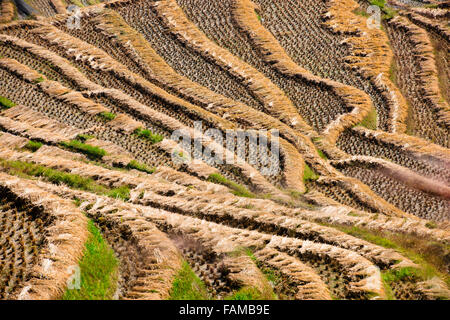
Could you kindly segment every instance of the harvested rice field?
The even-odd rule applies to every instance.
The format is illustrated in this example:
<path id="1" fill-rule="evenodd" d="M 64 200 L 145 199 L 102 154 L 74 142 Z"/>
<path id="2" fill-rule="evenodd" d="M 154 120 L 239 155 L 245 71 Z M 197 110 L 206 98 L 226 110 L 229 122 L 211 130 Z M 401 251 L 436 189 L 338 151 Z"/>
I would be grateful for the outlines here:
<path id="1" fill-rule="evenodd" d="M 40 0 L 0 0 L 0 300 L 450 300 L 450 125 L 449 88 L 450 2 L 434 0 L 121 0 L 106 1 Z"/>

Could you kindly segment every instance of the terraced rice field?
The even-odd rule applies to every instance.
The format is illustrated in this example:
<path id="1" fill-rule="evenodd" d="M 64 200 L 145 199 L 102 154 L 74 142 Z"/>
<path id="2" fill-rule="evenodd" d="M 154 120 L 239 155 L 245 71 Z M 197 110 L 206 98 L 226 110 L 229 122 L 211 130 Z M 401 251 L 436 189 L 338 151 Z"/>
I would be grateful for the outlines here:
<path id="1" fill-rule="evenodd" d="M 433 300 L 450 298 L 450 173 L 449 42 L 449 3 L 444 1 L 288 0 L 141 0 L 93 1 L 29 0 L 23 8 L 8 0 L 0 3 L 0 299 L 275 299 L 286 300 L 321 299 L 378 299 Z M 375 2 L 381 6 L 381 29 L 370 26 L 370 8 Z"/>

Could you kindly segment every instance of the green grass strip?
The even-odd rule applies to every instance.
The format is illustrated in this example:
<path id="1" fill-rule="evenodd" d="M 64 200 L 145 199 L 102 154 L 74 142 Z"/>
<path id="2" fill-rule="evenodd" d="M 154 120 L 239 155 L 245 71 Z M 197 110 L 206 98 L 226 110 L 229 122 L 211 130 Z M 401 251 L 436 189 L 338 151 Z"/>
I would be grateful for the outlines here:
<path id="1" fill-rule="evenodd" d="M 322 159 L 326 160 L 328 159 L 324 152 L 320 149 L 316 148 L 317 152 Z"/>
<path id="2" fill-rule="evenodd" d="M 64 184 L 70 187 L 77 189 L 124 200 L 125 201 L 129 200 L 130 190 L 128 186 L 123 186 L 116 188 L 110 188 L 96 183 L 93 179 L 80 176 L 80 175 L 69 173 L 49 168 L 41 165 L 20 161 L 13 161 L 0 159 L 0 166 L 4 168 L 10 174 L 24 178 L 37 177 L 41 177 L 54 184 Z"/>
<path id="3" fill-rule="evenodd" d="M 34 79 L 34 83 L 40 83 L 44 81 L 45 80 L 41 75 L 41 77 Z"/>
<path id="4" fill-rule="evenodd" d="M 217 173 L 214 173 L 210 175 L 209 174 L 208 181 L 218 184 L 221 184 L 231 189 L 233 194 L 237 196 L 243 197 L 254 198 L 256 194 L 254 194 L 247 189 L 247 188 L 232 181 Z"/>
<path id="5" fill-rule="evenodd" d="M 33 152 L 37 151 L 43 144 L 40 142 L 35 141 L 31 140 L 24 146 L 24 148 L 29 150 Z"/>
<path id="6" fill-rule="evenodd" d="M 119 262 L 114 253 L 114 252 L 103 238 L 101 233 L 90 219 L 87 226 L 90 233 L 90 237 L 86 243 L 83 257 L 79 263 L 80 273 L 80 289 L 67 289 L 62 300 L 111 300 L 116 292 L 117 286 Z"/>
<path id="7" fill-rule="evenodd" d="M 395 234 L 387 232 L 377 232 L 368 230 L 358 227 L 350 227 L 331 225 L 333 227 L 353 236 L 367 241 L 386 248 L 394 249 L 418 265 L 421 269 L 414 269 L 414 275 L 417 279 L 424 280 L 428 280 L 437 277 L 443 279 L 450 289 L 450 275 L 447 270 L 448 262 L 446 262 L 450 250 L 450 246 L 409 235 Z M 404 270 L 401 272 L 413 272 L 410 270 Z M 389 275 L 388 281 L 392 279 L 392 275 Z M 397 278 L 402 278 L 402 273 Z"/>
<path id="8" fill-rule="evenodd" d="M 84 143 L 77 140 L 72 140 L 67 142 L 65 141 L 60 143 L 60 145 L 68 149 L 85 154 L 86 156 L 92 160 L 98 160 L 100 159 L 107 154 L 106 151 L 98 147 L 87 144 Z"/>
<path id="9" fill-rule="evenodd" d="M 353 12 L 354 14 L 368 18 L 369 17 L 371 16 L 365 11 L 360 9 L 355 9 Z"/>
<path id="10" fill-rule="evenodd" d="M 106 191 L 106 195 L 112 198 L 121 199 L 127 201 L 130 197 L 130 190 L 128 186 L 120 186 L 122 187 L 115 188 L 107 192 Z"/>
<path id="11" fill-rule="evenodd" d="M 173 282 L 170 294 L 169 300 L 209 300 L 210 298 L 208 293 L 204 284 L 193 271 L 187 262 L 185 261 L 182 266 L 182 268 L 177 275 Z"/>
<path id="12" fill-rule="evenodd" d="M 397 15 L 397 11 L 391 8 L 386 5 L 386 0 L 369 0 L 369 2 L 371 5 L 375 5 L 379 7 L 381 7 L 380 8 L 384 14 L 383 18 L 387 20 L 389 20 L 396 16 Z"/>
<path id="13" fill-rule="evenodd" d="M 102 112 L 97 115 L 107 121 L 111 121 L 115 119 L 116 118 L 116 114 L 109 112 Z"/>
<path id="14" fill-rule="evenodd" d="M 1 96 L 0 97 L 0 105 L 1 109 L 6 109 L 14 107 L 16 104 L 10 100 L 5 97 Z"/>
<path id="15" fill-rule="evenodd" d="M 415 268 L 409 267 L 403 268 L 384 271 L 381 272 L 381 276 L 386 295 L 387 300 L 396 300 L 395 295 L 392 289 L 392 285 L 398 282 L 406 281 L 410 281 L 414 282 L 422 278 L 422 274 L 421 270 Z"/>
<path id="16" fill-rule="evenodd" d="M 279 297 L 274 292 L 272 287 L 277 285 L 283 280 L 278 273 L 273 269 L 265 266 L 255 257 L 254 253 L 251 248 L 245 247 L 239 247 L 229 254 L 234 257 L 242 255 L 247 255 L 255 264 L 261 271 L 267 280 L 267 284 L 264 289 L 263 293 L 256 288 L 247 286 L 243 287 L 226 297 L 225 296 L 225 300 L 278 300 Z"/>
<path id="17" fill-rule="evenodd" d="M 138 162 L 139 161 L 133 160 L 127 165 L 127 169 L 135 169 L 146 173 L 151 174 L 155 172 L 155 169 L 153 168 L 148 167 L 146 164 Z"/>
<path id="18" fill-rule="evenodd" d="M 359 124 L 360 125 L 367 128 L 372 130 L 376 130 L 377 128 L 377 113 L 375 108 L 371 108 L 371 109 L 369 112 Z"/>
<path id="19" fill-rule="evenodd" d="M 303 175 L 303 179 L 304 183 L 308 181 L 318 180 L 319 176 L 310 166 L 305 163 L 304 171 Z"/>
<path id="20" fill-rule="evenodd" d="M 90 139 L 94 138 L 94 136 L 93 135 L 85 134 L 78 134 L 76 138 L 76 140 L 78 140 L 84 143 L 85 142 Z"/>
<path id="21" fill-rule="evenodd" d="M 157 143 L 163 140 L 165 138 L 161 135 L 152 133 L 150 130 L 146 129 L 139 128 L 134 131 L 134 132 L 138 137 L 143 138 L 149 141 L 153 144 Z"/>

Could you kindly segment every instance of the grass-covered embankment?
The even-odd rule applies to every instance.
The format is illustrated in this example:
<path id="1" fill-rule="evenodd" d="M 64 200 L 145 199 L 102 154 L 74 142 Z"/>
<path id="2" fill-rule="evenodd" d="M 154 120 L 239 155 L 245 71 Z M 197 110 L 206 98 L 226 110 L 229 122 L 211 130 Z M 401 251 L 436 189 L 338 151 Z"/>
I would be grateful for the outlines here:
<path id="1" fill-rule="evenodd" d="M 194 272 L 186 261 L 184 261 L 181 269 L 175 278 L 172 284 L 169 300 L 209 300 L 210 297 L 204 283 L 201 280 Z"/>
<path id="2" fill-rule="evenodd" d="M 418 281 L 423 281 L 430 280 L 436 277 L 441 279 L 446 283 L 448 288 L 450 288 L 450 274 L 448 273 L 450 254 L 450 246 L 426 239 L 410 235 L 397 234 L 381 231 L 377 232 L 354 226 L 354 227 L 333 225 L 333 227 L 353 236 L 383 247 L 393 249 L 409 259 L 413 262 L 418 265 L 418 268 L 401 268 L 395 271 L 391 270 L 382 272 L 382 277 L 385 284 L 385 288 L 396 282 L 406 279 Z M 389 288 L 386 289 L 387 293 L 389 298 Z M 432 223 L 429 228 L 433 228 Z"/>
<path id="3" fill-rule="evenodd" d="M 119 268 L 119 262 L 114 253 L 102 236 L 100 231 L 90 219 L 88 226 L 90 236 L 86 243 L 83 256 L 79 263 L 79 282 L 80 288 L 75 288 L 67 289 L 62 299 L 65 300 L 112 300 L 117 289 L 117 285 Z"/>
<path id="4" fill-rule="evenodd" d="M 256 196 L 251 192 L 247 189 L 247 188 L 232 181 L 217 173 L 213 173 L 208 177 L 208 181 L 214 183 L 223 185 L 227 187 L 232 190 L 231 192 L 237 196 L 244 197 L 253 198 Z"/>
<path id="5" fill-rule="evenodd" d="M 72 188 L 95 193 L 101 195 L 105 195 L 114 198 L 118 198 L 127 201 L 130 195 L 130 190 L 128 186 L 124 186 L 113 188 L 96 183 L 93 179 L 80 176 L 80 175 L 64 172 L 33 163 L 0 159 L 0 167 L 9 174 L 29 179 L 32 178 L 41 178 L 54 184 L 63 184 Z"/>

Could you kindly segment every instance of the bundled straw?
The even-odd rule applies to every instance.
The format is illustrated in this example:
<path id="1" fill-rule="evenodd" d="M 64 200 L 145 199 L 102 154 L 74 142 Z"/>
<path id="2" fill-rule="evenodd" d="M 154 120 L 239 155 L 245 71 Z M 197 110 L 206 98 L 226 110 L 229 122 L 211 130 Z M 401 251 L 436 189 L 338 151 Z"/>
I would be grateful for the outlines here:
<path id="1" fill-rule="evenodd" d="M 44 76 L 43 76 L 36 71 L 31 69 L 14 59 L 5 58 L 1 58 L 0 61 L 0 68 L 3 68 L 18 76 L 22 79 L 28 82 L 34 82 L 40 78 L 45 79 Z"/>
<path id="2" fill-rule="evenodd" d="M 214 61 L 225 70 L 237 77 L 244 79 L 245 84 L 260 100 L 269 114 L 278 119 L 302 133 L 308 135 L 312 135 L 314 131 L 301 117 L 292 103 L 281 90 L 262 74 L 257 70 L 234 56 L 228 51 L 220 47 L 206 37 L 192 22 L 188 20 L 182 10 L 174 0 L 157 1 L 154 5 L 155 10 L 168 27 L 180 40 L 200 54 Z"/>
<path id="3" fill-rule="evenodd" d="M 367 94 L 360 90 L 350 86 L 344 85 L 338 82 L 318 77 L 296 64 L 287 54 L 272 34 L 262 26 L 254 12 L 257 7 L 251 0 L 236 0 L 234 3 L 234 13 L 237 22 L 242 30 L 248 34 L 257 46 L 266 62 L 272 65 L 280 72 L 290 77 L 297 77 L 311 84 L 318 84 L 333 92 L 343 99 L 346 105 L 352 112 L 347 114 L 341 115 L 324 129 L 322 134 L 333 144 L 344 129 L 360 122 L 369 112 L 373 107 L 372 103 Z"/>
<path id="4" fill-rule="evenodd" d="M 67 281 L 70 275 L 69 269 L 77 264 L 83 253 L 85 242 L 88 238 L 87 219 L 79 209 L 71 201 L 60 198 L 37 187 L 31 182 L 0 173 L 0 187 L 2 195 L 11 192 L 19 199 L 32 206 L 36 203 L 53 221 L 51 225 L 46 228 L 45 243 L 38 256 L 37 262 L 27 277 L 25 282 L 20 284 L 19 288 L 12 293 L 12 297 L 18 299 L 39 299 L 48 300 L 57 299 L 61 297 L 65 289 Z"/>
<path id="5" fill-rule="evenodd" d="M 11 21 L 14 17 L 14 13 L 15 7 L 12 0 L 2 0 L 0 6 L 0 23 L 7 23 Z"/>
<path id="6" fill-rule="evenodd" d="M 17 105 L 2 112 L 2 116 L 7 117 L 15 121 L 23 123 L 28 125 L 36 129 L 44 129 L 48 131 L 54 132 L 56 134 L 63 136 L 67 139 L 74 137 L 81 132 L 80 130 L 70 126 L 64 124 L 58 121 L 49 118 L 40 112 L 31 109 L 27 107 L 21 105 Z"/>
<path id="7" fill-rule="evenodd" d="M 389 78 L 389 70 L 394 56 L 388 44 L 388 39 L 386 35 L 383 31 L 376 28 L 369 28 L 367 24 L 367 19 L 353 13 L 354 10 L 359 8 L 359 4 L 354 0 L 329 0 L 329 11 L 324 15 L 325 23 L 333 32 L 352 35 L 343 41 L 350 46 L 352 55 L 346 59 L 350 66 L 357 69 L 362 75 L 371 81 L 384 97 L 388 104 L 389 108 L 388 112 L 390 116 L 389 130 L 392 132 L 404 132 L 406 128 L 405 122 L 408 108 L 405 100 L 398 88 L 393 84 Z"/>
<path id="8" fill-rule="evenodd" d="M 25 122 L 18 121 L 12 120 L 6 117 L 0 116 L 0 128 L 5 131 L 25 137 L 33 140 L 44 141 L 50 144 L 56 144 L 69 138 L 52 130 L 41 128 L 37 128 L 33 127 Z"/>
<path id="9" fill-rule="evenodd" d="M 434 56 L 434 49 L 427 33 L 425 30 L 411 23 L 406 19 L 402 17 L 395 17 L 389 24 L 396 29 L 403 30 L 407 36 L 407 40 L 410 44 L 413 51 L 411 53 L 417 63 L 417 72 L 415 74 L 421 95 L 426 102 L 426 105 L 433 114 L 436 121 L 446 128 L 447 134 L 450 127 L 450 106 L 446 102 L 441 100 L 442 94 L 441 94 L 438 82 L 436 63 Z M 420 110 L 413 110 L 417 113 Z"/>

